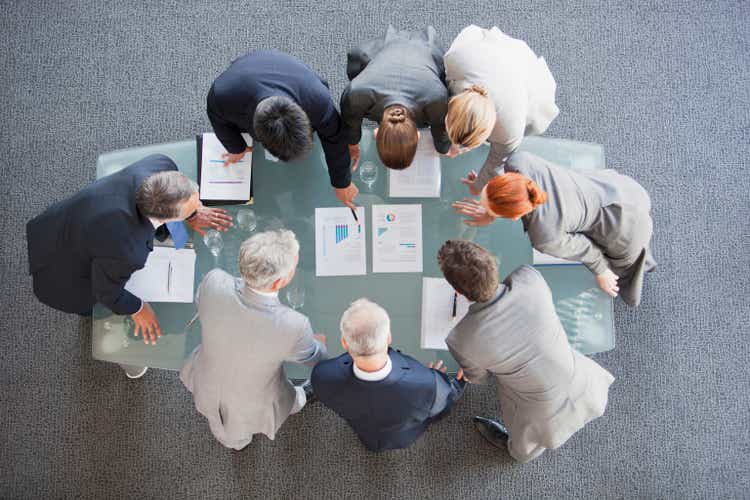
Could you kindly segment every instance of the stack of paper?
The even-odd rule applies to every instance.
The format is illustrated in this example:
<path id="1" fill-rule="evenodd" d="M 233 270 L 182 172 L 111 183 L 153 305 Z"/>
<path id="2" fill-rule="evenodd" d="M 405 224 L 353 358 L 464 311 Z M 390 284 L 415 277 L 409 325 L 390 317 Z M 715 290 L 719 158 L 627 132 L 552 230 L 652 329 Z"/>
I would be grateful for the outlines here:
<path id="1" fill-rule="evenodd" d="M 149 255 L 144 267 L 132 274 L 125 286 L 125 289 L 147 302 L 193 302 L 195 265 L 196 255 L 194 249 L 183 249 L 177 250 L 171 247 L 155 246 L 153 250 Z"/>
<path id="2" fill-rule="evenodd" d="M 422 295 L 421 340 L 421 349 L 431 349 L 448 350 L 445 340 L 452 329 L 465 315 L 468 311 L 469 301 L 461 295 L 457 295 L 454 290 L 446 280 L 441 278 L 428 278 L 423 278 Z M 454 297 L 455 299 L 455 316 L 454 313 Z"/>
<path id="3" fill-rule="evenodd" d="M 207 133 L 202 135 L 202 143 L 200 171 L 200 199 L 205 200 L 236 201 L 249 201 L 251 192 L 251 176 L 252 152 L 247 152 L 239 162 L 226 165 L 222 155 L 228 153 L 214 133 Z M 242 134 L 248 146 L 252 146 L 252 141 L 247 134 Z"/>
<path id="4" fill-rule="evenodd" d="M 359 221 L 355 220 L 350 208 L 346 207 L 337 207 L 333 208 L 315 208 L 315 217 L 316 276 L 333 276 L 362 275 L 366 274 L 366 252 L 365 211 L 363 207 L 357 207 L 357 217 Z"/>
<path id="5" fill-rule="evenodd" d="M 441 174 L 440 157 L 434 147 L 432 135 L 422 130 L 420 137 L 416 154 L 412 164 L 404 170 L 389 170 L 389 197 L 440 197 L 441 185 Z"/>
<path id="6" fill-rule="evenodd" d="M 421 205 L 415 204 L 411 205 L 372 205 L 373 229 L 372 235 L 373 247 L 373 273 L 390 272 L 422 272 L 423 266 L 422 220 Z"/>

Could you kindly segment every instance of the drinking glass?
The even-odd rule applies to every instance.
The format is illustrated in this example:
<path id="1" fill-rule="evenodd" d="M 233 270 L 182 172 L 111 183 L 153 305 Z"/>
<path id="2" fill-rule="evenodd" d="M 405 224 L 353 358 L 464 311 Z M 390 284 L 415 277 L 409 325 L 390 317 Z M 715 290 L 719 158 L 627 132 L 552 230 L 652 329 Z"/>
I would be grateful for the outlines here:
<path id="1" fill-rule="evenodd" d="M 218 257 L 220 254 L 224 246 L 222 235 L 216 230 L 212 229 L 207 231 L 203 237 L 204 243 L 214 257 Z"/>
<path id="2" fill-rule="evenodd" d="M 365 161 L 360 165 L 359 169 L 359 173 L 361 181 L 365 183 L 368 189 L 371 190 L 373 186 L 377 179 L 378 172 L 377 167 L 374 163 L 369 161 Z"/>
<path id="3" fill-rule="evenodd" d="M 296 310 L 304 306 L 305 296 L 305 290 L 303 284 L 299 281 L 295 281 L 286 286 L 286 298 L 289 306 Z"/>
<path id="4" fill-rule="evenodd" d="M 257 223 L 257 217 L 255 213 L 252 209 L 241 209 L 237 212 L 236 219 L 238 227 L 244 231 L 248 232 L 252 232 L 256 229 Z"/>

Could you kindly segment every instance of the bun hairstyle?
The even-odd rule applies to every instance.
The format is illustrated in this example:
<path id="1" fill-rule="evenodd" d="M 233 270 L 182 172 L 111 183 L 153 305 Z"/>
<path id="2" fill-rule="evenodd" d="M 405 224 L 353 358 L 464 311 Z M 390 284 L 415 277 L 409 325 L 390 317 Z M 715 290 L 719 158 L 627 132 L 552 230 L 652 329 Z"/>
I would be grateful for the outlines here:
<path id="1" fill-rule="evenodd" d="M 487 140 L 495 124 L 496 118 L 495 106 L 486 88 L 479 84 L 473 84 L 450 99 L 446 116 L 446 129 L 450 139 L 455 144 L 470 148 L 477 147 Z"/>
<path id="2" fill-rule="evenodd" d="M 517 172 L 509 172 L 491 179 L 486 187 L 486 196 L 489 208 L 494 214 L 504 218 L 515 219 L 530 212 L 547 201 L 547 194 L 532 180 Z"/>
<path id="3" fill-rule="evenodd" d="M 405 169 L 412 163 L 417 149 L 418 137 L 417 127 L 409 111 L 406 107 L 398 104 L 385 108 L 376 139 L 376 145 L 381 160 L 386 167 L 399 170 Z"/>

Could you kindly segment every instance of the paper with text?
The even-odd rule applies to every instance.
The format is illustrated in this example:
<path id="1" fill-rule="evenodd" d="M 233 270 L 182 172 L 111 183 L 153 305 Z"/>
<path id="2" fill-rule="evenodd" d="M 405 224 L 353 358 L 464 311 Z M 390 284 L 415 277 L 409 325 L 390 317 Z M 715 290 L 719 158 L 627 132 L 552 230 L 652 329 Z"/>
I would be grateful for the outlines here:
<path id="1" fill-rule="evenodd" d="M 252 152 L 247 152 L 240 161 L 226 166 L 222 156 L 227 152 L 214 133 L 205 133 L 202 137 L 202 145 L 200 187 L 200 198 L 204 200 L 223 200 L 246 201 L 250 200 L 252 165 Z M 251 147 L 252 141 L 248 135 L 242 134 L 247 144 Z"/>
<path id="2" fill-rule="evenodd" d="M 445 340 L 452 329 L 467 313 L 470 303 L 464 296 L 455 294 L 454 290 L 444 278 L 429 278 L 425 277 L 422 284 L 421 349 L 431 349 L 448 350 Z M 454 318 L 453 311 L 454 297 L 456 297 L 456 313 Z"/>
<path id="3" fill-rule="evenodd" d="M 423 264 L 422 219 L 421 204 L 406 204 L 394 205 L 372 205 L 373 273 L 398 272 L 422 272 Z"/>
<path id="4" fill-rule="evenodd" d="M 172 247 L 155 246 L 153 250 L 149 255 L 143 268 L 133 273 L 124 288 L 146 302 L 180 302 L 189 303 L 193 302 L 194 292 L 194 280 L 196 255 L 193 249 L 184 249 L 177 250 Z"/>
<path id="5" fill-rule="evenodd" d="M 337 207 L 333 208 L 315 208 L 315 224 L 316 276 L 333 276 L 366 275 L 366 250 L 365 211 L 364 207 L 357 207 L 357 215 L 359 223 L 355 220 L 350 208 L 346 207 Z"/>
<path id="6" fill-rule="evenodd" d="M 431 134 L 421 131 L 416 154 L 411 165 L 403 170 L 397 170 L 389 169 L 389 196 L 392 197 L 439 198 L 441 189 L 441 172 L 440 157 L 434 147 L 433 140 Z"/>

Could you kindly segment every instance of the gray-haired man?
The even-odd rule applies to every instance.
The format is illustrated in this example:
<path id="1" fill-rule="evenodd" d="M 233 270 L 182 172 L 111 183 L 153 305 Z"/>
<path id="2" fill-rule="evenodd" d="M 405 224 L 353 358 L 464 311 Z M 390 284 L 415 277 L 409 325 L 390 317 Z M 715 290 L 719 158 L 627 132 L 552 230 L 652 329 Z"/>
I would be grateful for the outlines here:
<path id="1" fill-rule="evenodd" d="M 166 225 L 185 220 L 194 230 L 201 232 L 205 226 L 223 230 L 231 225 L 231 219 L 224 210 L 203 207 L 198 197 L 196 185 L 177 170 L 175 163 L 168 156 L 158 154 L 148 156 L 115 173 L 98 180 L 71 197 L 54 204 L 27 223 L 29 270 L 33 277 L 34 292 L 41 302 L 64 312 L 91 315 L 94 304 L 101 303 L 115 313 L 132 315 L 137 334 L 141 332 L 146 343 L 154 344 L 161 331 L 151 306 L 123 288 L 132 273 L 143 267 L 153 247 L 153 238 L 168 234 Z"/>
<path id="2" fill-rule="evenodd" d="M 261 433 L 272 439 L 287 417 L 301 410 L 307 399 L 306 388 L 293 386 L 285 374 L 282 362 L 289 361 L 313 366 L 327 355 L 324 335 L 314 335 L 307 317 L 281 304 L 277 293 L 292 280 L 298 260 L 299 245 L 292 231 L 280 230 L 256 234 L 244 242 L 240 250 L 239 263 L 241 278 L 235 278 L 223 270 L 215 269 L 204 277 L 197 294 L 198 311 L 202 329 L 202 342 L 183 367 L 180 378 L 193 395 L 197 410 L 207 418 L 212 434 L 226 447 L 240 450 L 250 443 L 254 434 Z"/>

